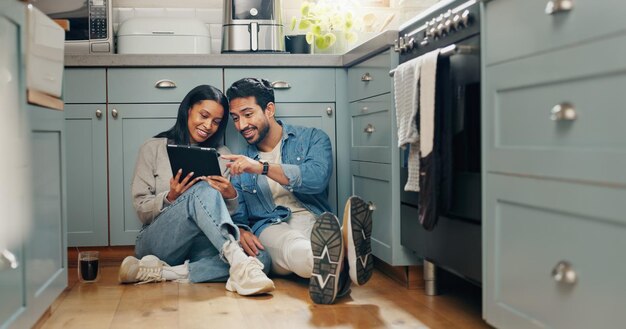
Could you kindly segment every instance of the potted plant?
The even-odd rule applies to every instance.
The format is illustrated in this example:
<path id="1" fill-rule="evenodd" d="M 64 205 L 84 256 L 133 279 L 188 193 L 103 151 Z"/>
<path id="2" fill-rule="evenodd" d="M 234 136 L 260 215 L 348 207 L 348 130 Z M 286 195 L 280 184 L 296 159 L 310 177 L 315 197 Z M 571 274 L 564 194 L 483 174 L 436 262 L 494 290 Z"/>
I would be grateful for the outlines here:
<path id="1" fill-rule="evenodd" d="M 348 44 L 356 41 L 357 35 L 354 31 L 356 20 L 354 15 L 351 11 L 337 3 L 326 0 L 319 0 L 316 2 L 305 0 L 302 4 L 300 10 L 300 17 L 293 16 L 290 27 L 292 31 L 306 31 L 306 42 L 314 47 L 313 53 L 332 53 L 339 54 L 345 52 Z"/>

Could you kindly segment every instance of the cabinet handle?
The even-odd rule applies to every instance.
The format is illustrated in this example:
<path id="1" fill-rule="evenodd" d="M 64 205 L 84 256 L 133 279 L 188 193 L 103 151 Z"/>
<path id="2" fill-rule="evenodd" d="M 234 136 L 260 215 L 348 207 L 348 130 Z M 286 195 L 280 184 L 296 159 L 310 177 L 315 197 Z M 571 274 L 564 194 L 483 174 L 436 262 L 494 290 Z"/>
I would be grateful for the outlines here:
<path id="1" fill-rule="evenodd" d="M 368 204 L 368 209 L 371 211 L 375 211 L 377 208 L 375 204 L 371 201 L 369 201 Z"/>
<path id="2" fill-rule="evenodd" d="M 113 118 L 117 118 L 118 116 L 118 111 L 115 109 L 113 109 L 112 112 L 112 116 Z"/>
<path id="3" fill-rule="evenodd" d="M 275 89 L 290 89 L 291 87 L 289 83 L 285 81 L 275 81 L 271 83 L 272 88 Z"/>
<path id="4" fill-rule="evenodd" d="M 333 112 L 333 108 L 331 107 L 327 107 L 326 112 L 328 116 L 332 116 Z"/>
<path id="5" fill-rule="evenodd" d="M 574 5 L 572 0 L 550 0 L 547 4 L 545 9 L 545 13 L 549 15 L 550 15 L 567 12 L 572 10 Z"/>
<path id="6" fill-rule="evenodd" d="M 556 121 L 576 121 L 577 115 L 574 106 L 569 103 L 565 102 L 556 105 L 551 109 L 550 116 L 551 120 Z"/>
<path id="7" fill-rule="evenodd" d="M 368 124 L 364 129 L 364 133 L 370 134 L 374 132 L 375 131 L 375 127 L 371 124 Z"/>
<path id="8" fill-rule="evenodd" d="M 569 262 L 565 261 L 559 261 L 552 270 L 551 274 L 553 278 L 556 282 L 565 284 L 570 285 L 574 285 L 577 281 L 577 275 L 572 266 Z"/>
<path id="9" fill-rule="evenodd" d="M 371 73 L 367 72 L 361 76 L 361 81 L 366 82 L 372 81 L 373 79 L 373 77 L 369 74 Z"/>
<path id="10" fill-rule="evenodd" d="M 368 107 L 363 107 L 361 110 L 361 112 L 367 112 L 368 111 Z"/>
<path id="11" fill-rule="evenodd" d="M 99 109 L 97 109 L 95 113 L 96 116 L 99 120 L 102 116 L 102 111 Z"/>
<path id="12" fill-rule="evenodd" d="M 3 269 L 7 267 L 7 264 L 11 269 L 15 269 L 18 268 L 19 264 L 14 254 L 9 251 L 10 250 L 4 249 L 0 255 L 0 269 Z"/>
<path id="13" fill-rule="evenodd" d="M 155 83 L 155 88 L 162 89 L 172 89 L 177 87 L 175 83 L 171 80 L 167 79 L 163 79 L 158 81 Z"/>

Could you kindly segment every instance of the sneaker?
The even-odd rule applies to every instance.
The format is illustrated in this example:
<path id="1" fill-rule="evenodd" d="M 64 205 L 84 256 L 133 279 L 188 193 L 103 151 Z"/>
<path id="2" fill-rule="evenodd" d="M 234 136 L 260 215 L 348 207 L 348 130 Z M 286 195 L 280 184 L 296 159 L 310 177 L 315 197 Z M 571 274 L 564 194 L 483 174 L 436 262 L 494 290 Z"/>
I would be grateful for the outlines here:
<path id="1" fill-rule="evenodd" d="M 311 235 L 311 244 L 314 264 L 312 274 L 309 285 L 309 294 L 312 300 L 318 304 L 332 304 L 337 296 L 340 275 L 344 259 L 344 248 L 340 225 L 338 220 L 335 215 L 327 212 L 321 215 L 316 221 L 313 227 Z"/>
<path id="2" fill-rule="evenodd" d="M 364 200 L 357 196 L 351 196 L 346 205 L 344 211 L 343 233 L 347 246 L 347 255 L 350 278 L 357 285 L 363 285 L 371 278 L 373 271 L 374 264 L 371 252 L 372 212 L 369 206 Z"/>
<path id="3" fill-rule="evenodd" d="M 275 288 L 273 281 L 267 277 L 263 270 L 264 266 L 257 258 L 249 256 L 246 260 L 242 261 L 231 266 L 229 271 L 230 276 L 226 284 L 226 289 L 232 292 L 236 292 L 241 295 L 247 296 L 248 295 L 264 294 L 273 291 Z"/>
<path id="4" fill-rule="evenodd" d="M 118 281 L 121 283 L 133 283 L 137 282 L 137 274 L 139 270 L 139 259 L 133 256 L 127 256 L 123 261 L 120 267 L 118 275 Z"/>
<path id="5" fill-rule="evenodd" d="M 170 266 L 157 257 L 152 255 L 148 255 L 139 260 L 132 256 L 126 257 L 122 263 L 118 275 L 118 279 L 120 283 L 135 283 L 142 284 L 152 282 L 160 282 L 165 280 L 162 275 L 162 270 L 164 266 Z"/>

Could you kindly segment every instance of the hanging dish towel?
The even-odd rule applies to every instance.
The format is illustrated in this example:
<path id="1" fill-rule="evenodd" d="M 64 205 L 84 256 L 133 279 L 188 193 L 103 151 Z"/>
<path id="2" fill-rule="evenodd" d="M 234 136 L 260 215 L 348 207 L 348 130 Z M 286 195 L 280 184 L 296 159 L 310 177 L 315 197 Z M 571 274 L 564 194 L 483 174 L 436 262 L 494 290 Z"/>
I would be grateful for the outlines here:
<path id="1" fill-rule="evenodd" d="M 418 98 L 419 93 L 418 87 L 421 61 L 421 57 L 418 57 L 402 64 L 397 67 L 394 74 L 394 95 L 396 112 L 398 141 L 398 147 L 404 148 L 409 145 L 408 168 L 408 177 L 407 182 L 404 188 L 405 191 L 419 191 L 419 133 L 417 128 Z"/>
<path id="2" fill-rule="evenodd" d="M 420 142 L 420 169 L 419 184 L 420 188 L 419 211 L 420 222 L 425 229 L 432 230 L 437 222 L 439 204 L 438 204 L 440 185 L 441 170 L 439 146 L 439 137 L 440 129 L 436 128 L 441 122 L 441 115 L 435 114 L 435 101 L 437 62 L 440 51 L 441 50 L 437 49 L 419 57 L 422 59 L 420 73 L 419 96 L 419 102 L 420 110 L 419 114 Z"/>

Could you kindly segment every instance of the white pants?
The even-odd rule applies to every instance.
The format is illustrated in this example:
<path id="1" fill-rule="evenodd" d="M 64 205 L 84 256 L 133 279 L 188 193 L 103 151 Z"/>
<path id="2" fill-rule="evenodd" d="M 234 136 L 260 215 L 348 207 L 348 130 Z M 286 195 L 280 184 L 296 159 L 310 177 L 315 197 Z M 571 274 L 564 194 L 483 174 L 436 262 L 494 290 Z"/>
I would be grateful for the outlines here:
<path id="1" fill-rule="evenodd" d="M 270 255 L 272 262 L 272 272 L 279 275 L 286 275 L 294 273 L 303 278 L 310 278 L 312 273 L 313 265 L 313 257 L 310 240 L 311 232 L 316 218 L 308 213 L 300 216 L 296 215 L 283 222 L 269 226 L 263 230 L 259 237 L 260 241 Z"/>

